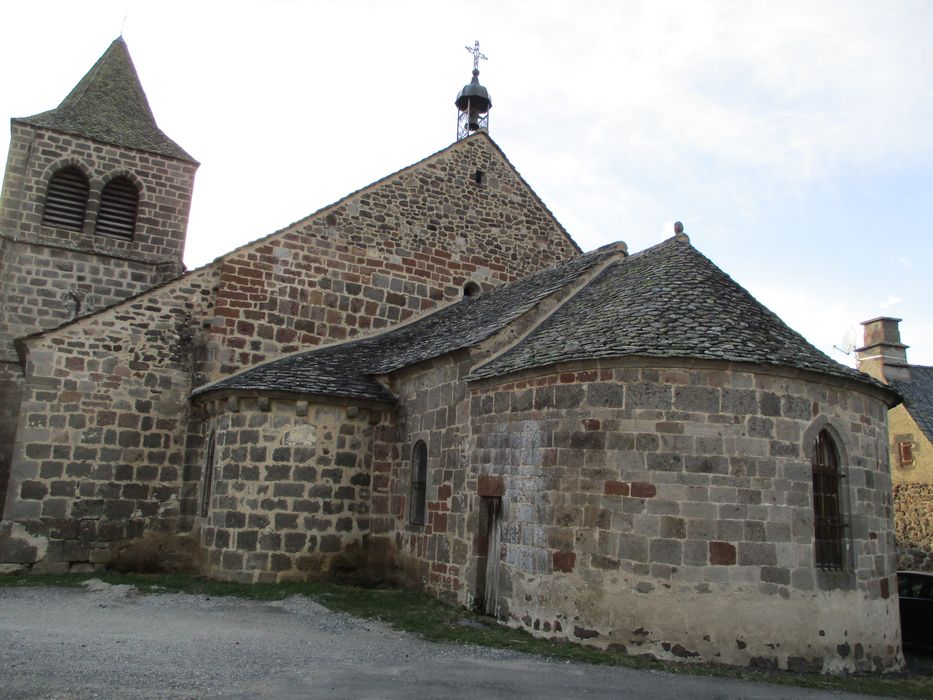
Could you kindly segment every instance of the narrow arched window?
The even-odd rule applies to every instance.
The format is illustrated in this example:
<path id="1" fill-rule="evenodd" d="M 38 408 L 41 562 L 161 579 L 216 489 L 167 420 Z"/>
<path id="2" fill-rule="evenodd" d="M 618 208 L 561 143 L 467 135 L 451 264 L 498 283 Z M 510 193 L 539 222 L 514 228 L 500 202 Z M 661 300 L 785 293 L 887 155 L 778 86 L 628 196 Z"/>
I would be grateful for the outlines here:
<path id="1" fill-rule="evenodd" d="M 412 524 L 421 525 L 425 524 L 426 508 L 427 462 L 427 447 L 424 441 L 418 440 L 412 450 L 410 521 Z"/>
<path id="2" fill-rule="evenodd" d="M 812 467 L 814 524 L 815 538 L 814 542 L 816 567 L 826 569 L 843 569 L 844 563 L 846 525 L 843 512 L 841 475 L 839 464 L 838 451 L 830 434 L 824 429 L 818 435 L 812 448 Z"/>
<path id="3" fill-rule="evenodd" d="M 88 179 L 80 169 L 74 166 L 67 166 L 55 172 L 49 180 L 43 213 L 42 224 L 48 226 L 75 231 L 82 231 L 84 223 L 89 194 L 89 186 Z"/>
<path id="4" fill-rule="evenodd" d="M 207 447 L 204 468 L 204 475 L 199 510 L 200 517 L 207 517 L 209 510 L 213 481 L 215 454 L 215 432 L 211 431 Z"/>
<path id="5" fill-rule="evenodd" d="M 132 182 L 126 177 L 117 177 L 110 181 L 102 190 L 98 212 L 95 233 L 130 240 L 134 236 L 138 209 L 138 191 Z"/>

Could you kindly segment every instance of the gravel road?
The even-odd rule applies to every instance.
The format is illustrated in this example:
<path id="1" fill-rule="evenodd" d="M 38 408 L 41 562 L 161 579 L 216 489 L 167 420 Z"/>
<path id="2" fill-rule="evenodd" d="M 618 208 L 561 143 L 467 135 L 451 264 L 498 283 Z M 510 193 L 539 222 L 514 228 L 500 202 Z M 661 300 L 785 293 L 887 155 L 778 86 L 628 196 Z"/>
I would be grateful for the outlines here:
<path id="1" fill-rule="evenodd" d="M 92 581 L 83 589 L 33 588 L 0 589 L 0 697 L 9 700 L 23 698 L 397 698 L 590 698 L 770 698 L 867 698 L 739 681 L 553 661 L 511 652 L 474 647 L 429 643 L 377 623 L 330 611 L 303 596 L 270 603 L 182 594 L 140 594 L 132 587 Z"/>

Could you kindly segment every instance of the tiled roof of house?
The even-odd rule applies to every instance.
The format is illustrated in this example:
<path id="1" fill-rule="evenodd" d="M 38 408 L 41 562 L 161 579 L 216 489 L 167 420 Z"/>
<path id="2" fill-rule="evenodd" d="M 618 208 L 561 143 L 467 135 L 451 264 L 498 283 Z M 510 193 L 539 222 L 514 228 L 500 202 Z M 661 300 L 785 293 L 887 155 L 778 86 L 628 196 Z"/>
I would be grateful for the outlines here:
<path id="1" fill-rule="evenodd" d="M 57 108 L 35 115 L 12 120 L 61 132 L 86 137 L 100 142 L 155 153 L 190 162 L 197 163 L 193 158 L 158 128 L 123 38 L 119 36 Z"/>
<path id="2" fill-rule="evenodd" d="M 258 366 L 196 390 L 193 395 L 222 390 L 251 390 L 321 394 L 364 399 L 389 400 L 389 392 L 371 377 L 475 345 L 507 325 L 539 301 L 576 279 L 585 271 L 605 262 L 607 266 L 517 345 L 474 370 L 470 378 L 492 377 L 566 361 L 633 356 L 698 358 L 772 365 L 807 370 L 855 381 L 889 391 L 882 383 L 836 362 L 817 350 L 682 238 L 673 238 L 632 256 L 620 258 L 610 245 L 519 281 L 495 288 L 479 298 L 460 301 L 405 326 L 371 337 L 290 355 Z"/>
<path id="3" fill-rule="evenodd" d="M 377 335 L 290 355 L 264 363 L 195 390 L 193 396 L 222 390 L 284 392 L 390 401 L 395 399 L 384 386 L 369 377 L 389 372 L 480 343 L 549 295 L 571 283 L 586 271 L 620 253 L 618 246 L 610 245 L 562 263 L 518 281 L 493 288 L 478 297 L 466 298 L 410 323 Z"/>
<path id="4" fill-rule="evenodd" d="M 928 366 L 910 365 L 910 381 L 896 380 L 889 383 L 904 396 L 904 405 L 927 439 L 933 442 L 933 367 Z"/>

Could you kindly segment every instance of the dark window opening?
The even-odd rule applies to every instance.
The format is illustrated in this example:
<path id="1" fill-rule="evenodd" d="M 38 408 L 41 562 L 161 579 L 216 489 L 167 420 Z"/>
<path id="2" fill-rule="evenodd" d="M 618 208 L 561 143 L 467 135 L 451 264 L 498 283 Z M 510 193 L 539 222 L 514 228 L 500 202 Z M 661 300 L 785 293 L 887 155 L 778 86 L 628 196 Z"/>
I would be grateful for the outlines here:
<path id="1" fill-rule="evenodd" d="M 130 240 L 134 237 L 138 208 L 138 193 L 136 188 L 130 180 L 124 177 L 119 177 L 110 181 L 102 190 L 95 233 Z"/>
<path id="2" fill-rule="evenodd" d="M 464 284 L 463 289 L 463 297 L 472 297 L 479 296 L 481 292 L 481 288 L 479 284 L 473 281 L 469 281 Z"/>
<path id="3" fill-rule="evenodd" d="M 900 466 L 905 467 L 914 465 L 913 446 L 913 442 L 900 442 L 898 446 Z"/>
<path id="4" fill-rule="evenodd" d="M 427 449 L 425 441 L 419 440 L 412 449 L 411 466 L 411 487 L 410 524 L 421 525 L 425 524 L 426 508 L 427 462 Z"/>
<path id="5" fill-rule="evenodd" d="M 813 500 L 815 540 L 815 562 L 817 567 L 825 569 L 839 570 L 844 568 L 846 524 L 844 520 L 841 499 L 842 487 L 839 466 L 838 452 L 830 434 L 824 429 L 819 433 L 813 447 L 812 458 Z"/>
<path id="6" fill-rule="evenodd" d="M 204 470 L 204 480 L 200 502 L 199 513 L 201 517 L 207 517 L 209 510 L 213 482 L 215 451 L 215 433 L 211 432 L 207 447 Z"/>
<path id="7" fill-rule="evenodd" d="M 483 185 L 486 181 L 486 173 L 482 170 L 476 170 L 473 178 L 476 184 Z"/>
<path id="8" fill-rule="evenodd" d="M 89 184 L 87 179 L 80 169 L 74 166 L 68 166 L 53 173 L 48 185 L 42 221 L 43 225 L 74 231 L 82 231 L 84 223 L 89 194 Z"/>

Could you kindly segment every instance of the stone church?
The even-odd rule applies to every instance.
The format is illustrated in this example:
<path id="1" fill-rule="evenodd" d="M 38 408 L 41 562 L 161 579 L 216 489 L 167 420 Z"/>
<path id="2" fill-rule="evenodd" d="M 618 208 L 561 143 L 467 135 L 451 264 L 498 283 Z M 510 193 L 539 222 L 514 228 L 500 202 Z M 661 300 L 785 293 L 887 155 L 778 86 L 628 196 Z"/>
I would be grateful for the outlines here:
<path id="1" fill-rule="evenodd" d="M 827 671 L 892 669 L 902 665 L 895 580 L 891 485 L 886 443 L 887 409 L 901 401 L 894 389 L 825 357 L 705 257 L 678 227 L 672 239 L 632 254 L 622 242 L 583 253 L 484 128 L 491 101 L 476 72 L 457 98 L 460 138 L 452 144 L 278 231 L 185 272 L 181 260 L 197 162 L 158 128 L 121 37 L 54 110 L 14 120 L 0 208 L 0 442 L 4 499 L 0 557 L 4 571 L 100 571 L 138 543 L 186 540 L 203 575 L 244 582 L 347 578 L 385 580 L 418 587 L 440 599 L 479 609 L 529 633 L 653 655 L 756 667 Z"/>

